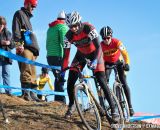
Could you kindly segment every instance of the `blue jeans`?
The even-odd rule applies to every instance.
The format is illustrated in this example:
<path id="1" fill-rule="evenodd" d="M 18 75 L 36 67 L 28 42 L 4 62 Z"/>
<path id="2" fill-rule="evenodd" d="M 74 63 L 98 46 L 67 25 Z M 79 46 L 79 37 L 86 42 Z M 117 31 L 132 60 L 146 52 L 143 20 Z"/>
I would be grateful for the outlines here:
<path id="1" fill-rule="evenodd" d="M 2 81 L 3 78 L 3 85 L 10 86 L 10 64 L 7 63 L 3 61 L 0 61 L 0 84 L 2 84 L 1 80 Z M 6 88 L 5 91 L 7 94 L 11 94 L 11 89 Z M 0 92 L 1 94 L 2 90 L 0 87 Z"/>

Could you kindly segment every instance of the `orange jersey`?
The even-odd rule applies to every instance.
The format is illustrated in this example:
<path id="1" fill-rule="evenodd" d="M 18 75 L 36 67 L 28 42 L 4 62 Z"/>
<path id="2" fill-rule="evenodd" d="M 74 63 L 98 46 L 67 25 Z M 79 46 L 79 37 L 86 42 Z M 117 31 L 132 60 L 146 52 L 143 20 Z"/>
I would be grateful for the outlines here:
<path id="1" fill-rule="evenodd" d="M 122 42 L 115 38 L 112 38 L 111 43 L 108 45 L 106 45 L 102 40 L 101 44 L 104 57 L 104 61 L 106 62 L 113 63 L 117 62 L 120 58 L 121 61 L 121 55 L 122 55 L 124 60 L 126 64 L 129 64 L 130 62 L 129 56 L 127 51 Z"/>

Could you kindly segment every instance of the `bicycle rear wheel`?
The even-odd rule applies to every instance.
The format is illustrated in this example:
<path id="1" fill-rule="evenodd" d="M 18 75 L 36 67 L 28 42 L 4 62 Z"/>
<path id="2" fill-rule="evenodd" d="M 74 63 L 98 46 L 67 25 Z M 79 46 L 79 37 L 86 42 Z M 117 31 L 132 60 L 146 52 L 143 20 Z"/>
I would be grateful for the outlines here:
<path id="1" fill-rule="evenodd" d="M 123 116 L 126 122 L 127 121 L 128 122 L 130 117 L 129 108 L 126 96 L 122 87 L 123 86 L 116 85 L 115 87 L 114 85 L 114 90 L 118 100 L 119 100 L 120 105 L 123 113 Z"/>
<path id="2" fill-rule="evenodd" d="M 89 93 L 90 92 L 86 92 L 86 91 L 90 91 L 89 89 L 87 90 L 84 88 L 86 87 L 82 85 L 84 84 L 78 84 L 80 85 L 76 85 L 75 88 L 74 94 L 75 98 L 75 102 L 77 109 L 82 121 L 88 130 L 101 130 L 101 120 L 98 109 L 97 108 L 93 99 Z"/>

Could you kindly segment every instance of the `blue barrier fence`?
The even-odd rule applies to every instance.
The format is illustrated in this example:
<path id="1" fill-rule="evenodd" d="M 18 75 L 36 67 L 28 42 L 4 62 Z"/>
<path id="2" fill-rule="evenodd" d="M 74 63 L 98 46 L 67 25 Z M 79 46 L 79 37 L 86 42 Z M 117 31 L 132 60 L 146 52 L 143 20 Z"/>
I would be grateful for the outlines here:
<path id="1" fill-rule="evenodd" d="M 43 90 L 28 89 L 15 87 L 8 86 L 0 85 L 0 88 L 8 89 L 12 89 L 23 90 L 27 90 L 31 91 L 40 95 L 59 95 L 66 96 L 68 95 L 64 92 L 57 92 L 49 90 L 45 90 L 41 91 Z M 13 95 L 17 95 L 16 96 L 20 94 L 20 92 L 14 92 Z"/>
<path id="2" fill-rule="evenodd" d="M 16 60 L 20 62 L 26 63 L 27 64 L 31 64 L 37 66 L 44 67 L 45 68 L 54 69 L 61 70 L 61 67 L 59 66 L 51 66 L 39 63 L 28 59 L 20 56 L 7 51 L 6 51 L 2 49 L 0 49 L 0 55 L 7 57 L 11 59 Z"/>
<path id="3" fill-rule="evenodd" d="M 54 69 L 61 70 L 61 67 L 59 66 L 51 66 L 39 63 L 28 59 L 12 53 L 4 50 L 2 49 L 0 49 L 0 55 L 7 57 L 14 60 L 28 64 L 34 65 L 37 66 L 46 68 L 50 69 Z M 43 90 L 43 91 L 32 89 L 25 89 L 31 91 L 32 91 L 38 94 L 49 95 L 62 95 L 66 96 L 67 94 L 63 92 L 59 92 L 51 91 Z M 25 90 L 24 88 L 20 88 L 16 87 L 6 86 L 0 85 L 0 88 L 4 88 L 17 89 Z M 21 94 L 19 93 L 12 93 L 15 94 Z"/>

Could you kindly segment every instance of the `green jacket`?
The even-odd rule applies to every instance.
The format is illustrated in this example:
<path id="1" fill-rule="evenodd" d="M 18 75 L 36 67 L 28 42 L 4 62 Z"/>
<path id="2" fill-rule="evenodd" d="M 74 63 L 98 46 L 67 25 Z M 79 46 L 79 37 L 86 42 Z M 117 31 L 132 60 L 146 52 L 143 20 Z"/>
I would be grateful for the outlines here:
<path id="1" fill-rule="evenodd" d="M 67 24 L 66 26 L 64 22 L 65 21 L 59 20 L 57 20 L 49 24 L 49 27 L 47 33 L 46 46 L 47 52 L 47 56 L 56 56 L 63 57 L 64 53 L 63 51 L 64 43 L 64 39 L 65 35 L 68 30 Z"/>

